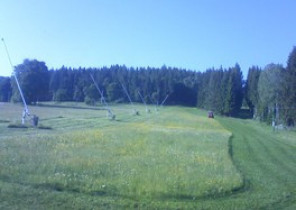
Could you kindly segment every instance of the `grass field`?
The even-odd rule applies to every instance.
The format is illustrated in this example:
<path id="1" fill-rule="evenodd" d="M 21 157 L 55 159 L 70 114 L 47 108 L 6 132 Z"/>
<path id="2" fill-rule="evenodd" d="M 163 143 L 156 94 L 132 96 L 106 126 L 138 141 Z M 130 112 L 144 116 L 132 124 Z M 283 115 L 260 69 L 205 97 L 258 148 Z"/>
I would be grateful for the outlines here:
<path id="1" fill-rule="evenodd" d="M 0 104 L 0 209 L 198 209 L 275 209 L 294 208 L 296 204 L 296 135 L 295 131 L 283 132 L 274 132 L 268 127 L 253 121 L 225 118 L 208 119 L 205 112 L 193 108 L 165 107 L 157 112 L 151 107 L 152 113 L 146 114 L 144 106 L 137 106 L 141 116 L 132 116 L 132 110 L 126 105 L 112 107 L 117 117 L 115 121 L 106 120 L 106 111 L 92 109 L 79 105 L 75 108 L 49 107 L 31 107 L 31 112 L 40 116 L 40 123 L 53 129 L 20 129 L 6 128 L 11 123 L 16 123 L 22 110 L 20 106 L 8 104 Z"/>

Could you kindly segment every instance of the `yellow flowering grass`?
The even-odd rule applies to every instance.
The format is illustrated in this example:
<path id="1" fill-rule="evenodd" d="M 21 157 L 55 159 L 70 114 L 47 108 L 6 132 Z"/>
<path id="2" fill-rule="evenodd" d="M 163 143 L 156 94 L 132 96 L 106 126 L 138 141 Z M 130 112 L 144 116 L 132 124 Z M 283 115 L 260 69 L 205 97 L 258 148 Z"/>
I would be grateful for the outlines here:
<path id="1" fill-rule="evenodd" d="M 145 199 L 193 199 L 203 197 L 222 195 L 240 187 L 243 181 L 241 176 L 233 165 L 228 152 L 228 141 L 231 133 L 224 129 L 217 121 L 207 118 L 205 113 L 198 113 L 196 109 L 171 107 L 160 110 L 159 112 L 132 117 L 118 106 L 118 121 L 109 121 L 104 117 L 104 111 L 92 110 L 77 110 L 37 107 L 36 109 L 42 116 L 48 109 L 52 116 L 47 116 L 41 123 L 46 123 L 53 127 L 53 131 L 37 131 L 33 129 L 26 130 L 16 136 L 3 138 L 2 143 L 7 149 L 1 152 L 2 158 L 0 176 L 11 182 L 19 182 L 38 187 L 60 191 L 113 196 L 120 196 L 138 200 Z M 138 109 L 145 109 L 140 105 Z M 58 111 L 55 115 L 54 110 Z"/>

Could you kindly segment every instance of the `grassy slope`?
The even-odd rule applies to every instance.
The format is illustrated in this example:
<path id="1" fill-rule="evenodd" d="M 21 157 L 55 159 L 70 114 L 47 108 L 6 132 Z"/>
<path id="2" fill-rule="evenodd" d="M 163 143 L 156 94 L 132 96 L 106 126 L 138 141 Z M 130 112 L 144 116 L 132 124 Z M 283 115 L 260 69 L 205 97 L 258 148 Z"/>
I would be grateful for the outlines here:
<path id="1" fill-rule="evenodd" d="M 115 107 L 118 121 L 112 122 L 105 119 L 104 112 L 96 110 L 79 110 L 43 107 L 34 107 L 31 111 L 41 116 L 41 122 L 52 127 L 53 131 L 47 131 L 31 129 L 25 130 L 14 129 L 10 130 L 2 126 L 1 144 L 2 148 L 2 158 L 0 175 L 1 181 L 1 202 L 0 207 L 5 208 L 11 207 L 34 208 L 42 207 L 51 208 L 67 208 L 71 207 L 78 208 L 106 207 L 119 208 L 143 207 L 152 208 L 175 208 L 180 205 L 184 206 L 199 205 L 194 201 L 223 196 L 242 186 L 242 178 L 233 165 L 228 153 L 228 140 L 231 134 L 216 121 L 206 118 L 206 114 L 195 109 L 188 109 L 172 107 L 159 112 L 133 117 L 121 107 Z M 9 106 L 7 107 L 7 118 L 14 118 Z"/>
<path id="2" fill-rule="evenodd" d="M 10 182 L 8 177 L 2 176 L 0 196 L 1 197 L 0 208 L 33 208 L 87 208 L 98 207 L 106 209 L 111 208 L 125 208 L 194 209 L 294 209 L 295 205 L 296 174 L 295 159 L 296 161 L 295 132 L 273 132 L 270 128 L 252 121 L 226 118 L 217 118 L 220 123 L 233 134 L 229 142 L 229 151 L 225 150 L 225 144 L 212 144 L 208 140 L 205 145 L 200 142 L 197 146 L 193 144 L 182 144 L 186 147 L 177 149 L 176 145 L 184 135 L 189 143 L 191 138 L 211 140 L 220 135 L 225 135 L 229 137 L 229 133 L 222 128 L 216 120 L 212 122 L 199 117 L 192 117 L 198 115 L 203 117 L 206 113 L 191 109 L 170 108 L 163 111 L 157 116 L 152 114 L 149 118 L 141 116 L 136 119 L 123 115 L 119 112 L 117 125 L 121 128 L 119 132 L 111 126 L 107 120 L 97 125 L 97 118 L 103 118 L 102 114 L 96 115 L 97 112 L 91 112 L 85 111 L 82 116 L 72 110 L 64 111 L 57 109 L 64 118 L 57 118 L 50 115 L 44 122 L 54 127 L 56 131 L 61 131 L 70 138 L 55 137 L 54 144 L 40 144 L 40 137 L 34 140 L 26 139 L 31 142 L 31 146 L 22 149 L 34 151 L 37 156 L 31 155 L 30 159 L 39 158 L 40 162 L 32 161 L 39 168 L 43 157 L 51 154 L 51 148 L 56 150 L 56 163 L 53 168 L 57 166 L 64 170 L 70 163 L 77 167 L 83 167 L 90 175 L 92 166 L 91 159 L 86 157 L 91 154 L 91 148 L 96 149 L 102 144 L 94 144 L 93 139 L 98 139 L 103 134 L 95 129 L 69 134 L 69 129 L 82 129 L 86 127 L 98 127 L 105 132 L 104 138 L 116 140 L 115 136 L 120 136 L 126 140 L 124 145 L 121 141 L 115 141 L 118 146 L 114 152 L 120 155 L 118 159 L 108 160 L 112 164 L 117 163 L 117 173 L 125 170 L 118 167 L 124 163 L 130 162 L 131 154 L 139 154 L 138 158 L 132 165 L 125 165 L 126 169 L 132 169 L 136 172 L 143 171 L 143 173 L 135 173 L 131 176 L 125 177 L 125 180 L 132 177 L 133 185 L 122 184 L 116 190 L 120 195 L 112 195 L 112 188 L 105 190 L 90 187 L 85 184 L 85 177 L 78 182 L 83 174 L 78 174 L 76 178 L 78 189 L 63 184 L 63 175 L 62 171 L 58 172 L 55 182 L 48 181 L 44 184 L 36 178 L 28 175 L 24 181 L 23 176 L 15 176 Z M 185 155 L 184 151 L 198 151 L 199 171 L 193 171 L 188 178 L 183 172 L 193 156 Z M 168 170 L 172 169 L 169 177 L 156 168 L 162 164 L 151 161 L 146 166 L 146 170 L 141 167 L 147 158 L 154 159 L 164 158 L 163 160 L 172 159 L 172 162 L 163 162 L 164 166 L 169 165 Z M 237 177 L 231 166 L 227 173 L 221 162 L 229 166 L 229 158 L 223 159 L 219 157 L 226 157 L 224 152 L 229 152 L 235 165 L 242 175 L 237 181 L 229 182 L 231 177 Z M 68 158 L 69 162 L 59 162 L 62 155 L 66 160 L 74 150 L 81 153 L 83 160 Z M 77 136 L 76 142 L 81 142 L 79 136 L 88 136 L 89 142 L 84 144 L 70 144 L 74 137 L 70 135 Z M 208 180 L 225 180 L 207 189 L 208 185 L 202 185 Z M 150 144 L 150 149 L 139 153 L 139 149 L 147 148 L 148 139 L 156 139 L 155 144 Z M 42 174 L 47 173 L 51 174 L 50 168 L 47 166 L 36 171 Z M 168 144 L 156 144 L 160 139 L 167 138 L 173 140 Z M 114 149 L 113 144 L 105 144 L 104 151 Z M 47 140 L 53 140 L 52 134 L 48 136 L 47 131 L 43 131 L 42 138 L 47 135 Z M 16 150 L 21 143 L 14 141 L 10 146 Z M 212 154 L 206 151 L 217 151 L 216 145 L 221 149 L 222 153 Z M 156 158 L 153 155 L 167 153 L 172 156 L 160 156 Z M 131 135 L 127 128 L 127 123 L 133 131 L 136 135 Z M 165 148 L 171 148 L 171 153 L 162 150 L 158 147 Z M 19 184 L 25 181 L 30 182 L 34 180 L 35 184 Z M 142 141 L 134 141 L 137 136 L 141 136 Z M 27 131 L 29 136 L 33 135 L 35 131 Z M 72 146 L 71 151 L 62 148 Z M 175 162 L 178 155 L 184 157 Z M 98 186 L 110 186 L 99 182 Z M 104 159 L 108 154 L 101 151 Z M 241 177 L 245 180 L 243 184 L 239 181 Z M 153 171 L 160 171 L 157 177 Z M 109 172 L 112 167 L 105 165 Z M 91 164 L 89 168 L 85 167 L 86 163 Z M 119 177 L 113 174 L 114 181 Z M 218 179 L 220 173 L 223 179 Z M 167 184 L 157 186 L 162 182 Z M 174 181 L 180 183 L 175 186 Z M 73 112 L 78 115 L 73 117 Z M 22 163 L 20 158 L 17 163 Z M 185 182 L 180 179 L 185 177 Z M 126 170 L 123 174 L 128 174 Z M 7 130 L 2 127 L 3 131 Z"/>

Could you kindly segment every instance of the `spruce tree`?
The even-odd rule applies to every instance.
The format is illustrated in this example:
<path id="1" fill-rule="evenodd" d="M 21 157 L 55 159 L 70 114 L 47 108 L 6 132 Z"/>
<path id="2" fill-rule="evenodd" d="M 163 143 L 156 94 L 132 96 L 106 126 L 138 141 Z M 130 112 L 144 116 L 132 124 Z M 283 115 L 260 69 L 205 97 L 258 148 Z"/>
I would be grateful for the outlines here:
<path id="1" fill-rule="evenodd" d="M 287 88 L 286 102 L 287 110 L 286 123 L 290 125 L 290 124 L 294 124 L 296 121 L 296 46 L 295 46 L 289 55 L 287 63 L 287 70 L 285 80 L 286 78 Z"/>
<path id="2" fill-rule="evenodd" d="M 256 116 L 256 111 L 258 104 L 259 97 L 258 92 L 258 83 L 261 71 L 260 67 L 254 66 L 250 68 L 249 67 L 245 90 L 246 88 L 245 97 L 246 101 L 254 117 Z"/>

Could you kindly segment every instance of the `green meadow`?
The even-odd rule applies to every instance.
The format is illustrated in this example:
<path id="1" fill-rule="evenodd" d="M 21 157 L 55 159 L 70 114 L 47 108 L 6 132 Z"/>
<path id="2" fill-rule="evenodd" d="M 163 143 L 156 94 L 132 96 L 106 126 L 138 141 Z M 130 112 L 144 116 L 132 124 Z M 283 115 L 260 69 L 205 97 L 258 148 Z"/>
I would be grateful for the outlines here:
<path id="1" fill-rule="evenodd" d="M 220 117 L 209 119 L 206 112 L 194 108 L 174 107 L 163 107 L 156 111 L 153 106 L 150 107 L 151 113 L 146 113 L 144 106 L 136 105 L 136 109 L 140 112 L 140 116 L 132 116 L 133 111 L 129 105 L 112 105 L 117 120 L 107 119 L 105 110 L 99 107 L 91 107 L 74 103 L 50 104 L 29 107 L 31 112 L 39 116 L 39 128 L 8 128 L 8 124 L 16 124 L 20 121 L 22 106 L 4 103 L 0 107 L 0 209 L 285 209 L 294 209 L 296 205 L 296 131 L 274 131 L 269 127 L 254 121 Z"/>

